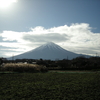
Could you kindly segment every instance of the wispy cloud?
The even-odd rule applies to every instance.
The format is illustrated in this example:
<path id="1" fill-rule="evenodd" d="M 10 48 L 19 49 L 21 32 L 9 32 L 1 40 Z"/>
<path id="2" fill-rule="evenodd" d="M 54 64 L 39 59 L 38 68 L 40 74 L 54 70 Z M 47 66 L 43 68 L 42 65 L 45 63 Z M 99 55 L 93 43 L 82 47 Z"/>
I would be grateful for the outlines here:
<path id="1" fill-rule="evenodd" d="M 44 27 L 40 26 L 38 26 L 34 28 L 30 28 L 30 31 L 28 32 L 22 32 L 6 31 L 2 31 L 4 32 L 0 33 L 0 37 L 2 37 L 2 42 L 0 44 L 1 46 L 8 47 L 12 48 L 11 52 L 14 48 L 15 51 L 20 51 L 20 53 L 33 49 L 38 46 L 47 42 L 49 42 L 51 41 L 58 44 L 67 50 L 69 50 L 78 53 L 90 54 L 94 55 L 96 53 L 100 54 L 100 50 L 99 52 L 100 46 L 100 33 L 93 33 L 92 31 L 92 27 L 88 26 L 90 25 L 86 23 L 74 23 L 76 24 L 72 24 L 69 26 L 67 25 L 45 29 Z M 18 54 L 18 52 L 15 53 Z M 4 51 L 3 53 L 5 53 Z"/>

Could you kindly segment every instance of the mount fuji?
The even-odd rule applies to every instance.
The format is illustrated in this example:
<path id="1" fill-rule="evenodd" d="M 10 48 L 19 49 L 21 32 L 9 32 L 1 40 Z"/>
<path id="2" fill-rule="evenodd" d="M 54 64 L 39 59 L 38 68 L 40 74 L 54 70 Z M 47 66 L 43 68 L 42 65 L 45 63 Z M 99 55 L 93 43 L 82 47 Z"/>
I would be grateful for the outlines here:
<path id="1" fill-rule="evenodd" d="M 23 53 L 19 55 L 14 56 L 14 59 L 40 59 L 41 58 L 45 60 L 53 60 L 60 59 L 58 60 L 67 59 L 71 59 L 75 58 L 79 56 L 82 56 L 82 54 L 78 54 L 68 51 L 64 49 L 58 45 L 52 42 L 49 42 L 45 44 L 40 46 L 41 47 L 38 47 L 30 51 Z"/>

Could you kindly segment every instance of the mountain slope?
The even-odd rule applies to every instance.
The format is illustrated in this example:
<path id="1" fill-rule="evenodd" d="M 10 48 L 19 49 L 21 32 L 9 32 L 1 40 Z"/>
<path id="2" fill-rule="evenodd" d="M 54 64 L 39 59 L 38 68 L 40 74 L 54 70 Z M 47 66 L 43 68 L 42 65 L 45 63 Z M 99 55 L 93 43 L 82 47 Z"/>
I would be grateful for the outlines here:
<path id="1" fill-rule="evenodd" d="M 37 47 L 37 48 L 32 50 L 28 52 L 26 52 L 22 54 L 15 56 L 14 55 L 14 59 L 24 59 L 22 58 L 31 59 L 41 59 L 39 58 L 45 59 L 56 60 L 57 59 L 61 60 L 62 59 L 68 59 L 66 58 L 71 59 L 75 58 L 82 55 L 76 54 L 74 53 L 66 50 L 55 44 L 51 42 L 50 42 L 48 43 L 47 43 L 39 47 Z"/>

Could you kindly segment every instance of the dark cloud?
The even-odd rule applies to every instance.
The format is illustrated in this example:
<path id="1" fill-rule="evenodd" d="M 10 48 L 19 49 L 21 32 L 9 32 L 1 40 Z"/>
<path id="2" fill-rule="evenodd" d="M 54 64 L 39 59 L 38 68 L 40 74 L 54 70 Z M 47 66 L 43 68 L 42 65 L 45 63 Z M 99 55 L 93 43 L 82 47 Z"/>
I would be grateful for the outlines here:
<path id="1" fill-rule="evenodd" d="M 55 33 L 48 33 L 50 34 L 45 34 L 41 35 L 43 34 L 39 35 L 29 35 L 27 34 L 23 36 L 23 39 L 27 41 L 27 40 L 31 42 L 47 42 L 51 41 L 56 42 L 63 42 L 67 40 L 68 40 L 68 39 L 67 35 Z"/>

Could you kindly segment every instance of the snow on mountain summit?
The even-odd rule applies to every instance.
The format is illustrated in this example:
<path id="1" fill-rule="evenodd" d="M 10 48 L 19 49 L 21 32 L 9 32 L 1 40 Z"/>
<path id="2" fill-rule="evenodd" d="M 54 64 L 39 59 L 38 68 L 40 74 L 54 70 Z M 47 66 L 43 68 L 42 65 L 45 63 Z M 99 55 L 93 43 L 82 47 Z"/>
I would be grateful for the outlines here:
<path id="1" fill-rule="evenodd" d="M 45 48 L 54 49 L 62 48 L 56 44 L 52 42 L 47 42 L 49 43 L 44 44 L 37 48 L 35 49 L 41 49 L 41 50 Z"/>

